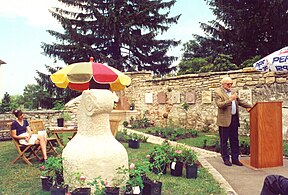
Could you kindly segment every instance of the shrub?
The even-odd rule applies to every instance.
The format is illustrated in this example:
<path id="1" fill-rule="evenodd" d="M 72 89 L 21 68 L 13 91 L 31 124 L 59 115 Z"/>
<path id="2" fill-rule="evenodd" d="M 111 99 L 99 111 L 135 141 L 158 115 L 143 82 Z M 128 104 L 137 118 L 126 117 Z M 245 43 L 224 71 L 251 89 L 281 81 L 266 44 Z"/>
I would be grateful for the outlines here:
<path id="1" fill-rule="evenodd" d="M 127 122 L 129 121 L 124 121 L 123 124 L 124 127 L 127 127 L 129 123 Z"/>

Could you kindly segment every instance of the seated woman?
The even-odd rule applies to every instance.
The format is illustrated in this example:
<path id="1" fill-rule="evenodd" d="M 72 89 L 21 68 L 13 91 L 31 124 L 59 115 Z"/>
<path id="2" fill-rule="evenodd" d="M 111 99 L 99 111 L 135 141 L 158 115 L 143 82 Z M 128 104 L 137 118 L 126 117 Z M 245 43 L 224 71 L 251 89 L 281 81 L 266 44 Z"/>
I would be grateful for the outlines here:
<path id="1" fill-rule="evenodd" d="M 28 145 L 31 144 L 40 144 L 41 150 L 43 156 L 43 160 L 44 162 L 47 158 L 47 154 L 46 150 L 47 140 L 45 136 L 43 135 L 36 134 L 32 134 L 32 132 L 28 122 L 25 118 L 24 120 L 24 116 L 21 110 L 16 110 L 12 113 L 18 118 L 12 122 L 11 129 L 12 134 L 11 136 L 16 139 L 18 139 L 20 144 Z"/>

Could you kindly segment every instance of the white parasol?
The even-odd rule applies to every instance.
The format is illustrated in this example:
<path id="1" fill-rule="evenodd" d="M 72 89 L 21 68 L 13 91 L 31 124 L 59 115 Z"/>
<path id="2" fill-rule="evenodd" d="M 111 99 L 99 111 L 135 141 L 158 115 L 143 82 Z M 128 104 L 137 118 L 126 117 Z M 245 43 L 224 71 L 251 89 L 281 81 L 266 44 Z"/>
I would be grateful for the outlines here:
<path id="1" fill-rule="evenodd" d="M 288 47 L 285 47 L 281 49 L 272 53 L 261 59 L 255 63 L 253 65 L 254 68 L 259 71 L 268 71 L 277 72 L 288 71 Z"/>

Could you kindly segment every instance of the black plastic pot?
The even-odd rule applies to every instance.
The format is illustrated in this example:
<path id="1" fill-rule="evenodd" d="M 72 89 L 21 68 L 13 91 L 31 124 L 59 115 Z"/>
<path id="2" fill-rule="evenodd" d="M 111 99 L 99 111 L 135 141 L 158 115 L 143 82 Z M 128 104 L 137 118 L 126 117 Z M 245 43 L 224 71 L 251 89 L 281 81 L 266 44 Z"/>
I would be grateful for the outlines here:
<path id="1" fill-rule="evenodd" d="M 64 127 L 64 118 L 58 118 L 57 121 L 57 126 L 60 127 Z"/>
<path id="2" fill-rule="evenodd" d="M 121 188 L 115 187 L 105 187 L 105 189 L 104 194 L 107 195 L 119 195 L 120 189 Z"/>
<path id="3" fill-rule="evenodd" d="M 136 149 L 140 147 L 140 141 L 138 140 L 129 140 L 128 143 L 128 147 L 131 148 Z"/>
<path id="4" fill-rule="evenodd" d="M 142 193 L 144 195 L 161 195 L 162 186 L 162 182 L 158 181 L 155 182 L 151 180 L 145 180 L 144 182 L 143 180 L 144 187 Z"/>
<path id="5" fill-rule="evenodd" d="M 41 177 L 42 190 L 45 191 L 50 191 L 50 189 L 52 185 L 52 178 L 48 176 L 41 176 L 40 179 Z"/>
<path id="6" fill-rule="evenodd" d="M 170 173 L 172 176 L 176 176 L 177 177 L 182 176 L 183 168 L 183 162 L 177 161 L 178 162 L 174 162 L 170 163 Z M 175 163 L 177 164 L 174 164 Z"/>
<path id="7" fill-rule="evenodd" d="M 186 178 L 197 178 L 198 166 L 197 164 L 189 165 L 186 164 L 185 166 L 186 172 Z"/>
<path id="8" fill-rule="evenodd" d="M 66 185 L 64 186 L 59 187 L 61 186 L 52 186 L 50 189 L 50 191 L 51 195 L 65 195 L 66 192 L 68 192 L 68 186 Z"/>
<path id="9" fill-rule="evenodd" d="M 90 195 L 91 193 L 91 188 L 77 188 L 72 192 L 70 193 L 73 195 Z"/>

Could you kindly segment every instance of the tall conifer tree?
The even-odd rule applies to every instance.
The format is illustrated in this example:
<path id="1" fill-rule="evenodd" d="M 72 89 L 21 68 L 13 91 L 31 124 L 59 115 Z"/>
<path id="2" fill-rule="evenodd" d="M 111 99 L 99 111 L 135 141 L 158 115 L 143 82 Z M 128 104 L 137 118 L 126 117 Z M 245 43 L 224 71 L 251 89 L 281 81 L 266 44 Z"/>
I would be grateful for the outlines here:
<path id="1" fill-rule="evenodd" d="M 192 42 L 187 43 L 191 46 L 184 48 L 184 60 L 187 60 L 192 57 L 212 57 L 211 60 L 215 59 L 218 54 L 224 54 L 232 56 L 231 62 L 236 64 L 238 67 L 246 60 L 258 55 L 263 57 L 287 45 L 288 39 L 288 23 L 286 22 L 288 19 L 288 1 L 284 0 L 259 0 L 255 1 L 249 0 L 206 0 L 216 18 L 216 19 L 206 23 L 201 23 L 201 27 L 206 34 L 205 36 L 193 35 L 198 45 Z"/>
<path id="2" fill-rule="evenodd" d="M 175 4 L 176 0 L 167 1 L 157 0 L 67 0 L 57 0 L 68 6 L 66 9 L 58 8 L 54 8 L 50 11 L 53 17 L 59 21 L 64 29 L 64 33 L 48 30 L 49 33 L 57 39 L 58 43 L 42 43 L 42 47 L 44 51 L 45 55 L 63 60 L 67 64 L 83 61 L 88 61 L 89 57 L 93 56 L 95 61 L 106 62 L 111 66 L 123 71 L 133 71 L 150 70 L 157 74 L 163 74 L 168 73 L 176 67 L 171 67 L 172 62 L 177 58 L 173 56 L 167 56 L 167 50 L 172 47 L 176 46 L 181 42 L 174 40 L 157 40 L 156 36 L 168 30 L 171 24 L 177 24 L 180 15 L 169 17 L 169 10 Z"/>

